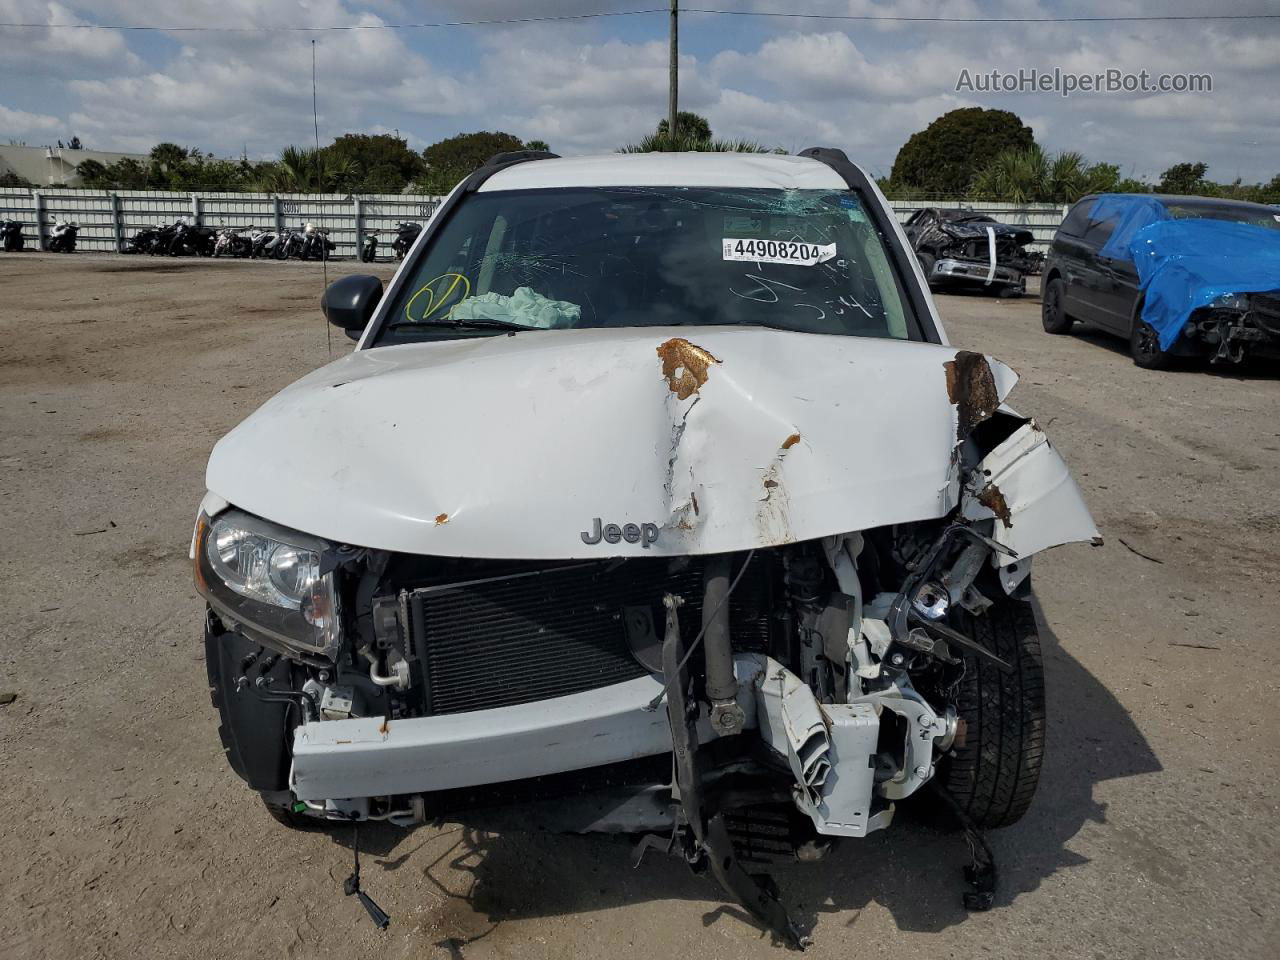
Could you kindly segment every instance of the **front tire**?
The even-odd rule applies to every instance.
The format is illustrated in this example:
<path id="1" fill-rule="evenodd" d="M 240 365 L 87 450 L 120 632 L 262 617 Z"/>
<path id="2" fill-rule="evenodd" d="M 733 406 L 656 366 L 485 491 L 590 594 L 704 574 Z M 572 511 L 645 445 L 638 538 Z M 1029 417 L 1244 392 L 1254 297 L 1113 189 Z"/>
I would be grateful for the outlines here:
<path id="1" fill-rule="evenodd" d="M 1036 622 L 1030 602 L 1004 597 L 980 616 L 962 613 L 956 627 L 1014 666 L 1008 674 L 996 663 L 966 654 L 965 671 L 953 694 L 956 709 L 966 728 L 962 744 L 955 745 L 939 765 L 939 781 L 980 828 L 994 828 L 1014 824 L 1027 812 L 1037 787 L 1045 749 L 1046 717 L 1043 661 Z"/>
<path id="2" fill-rule="evenodd" d="M 1049 282 L 1042 296 L 1042 325 L 1045 332 L 1055 335 L 1069 334 L 1075 322 L 1065 312 L 1065 282 L 1059 277 L 1054 277 Z"/>
<path id="3" fill-rule="evenodd" d="M 931 278 L 931 274 L 937 259 L 930 253 L 921 251 L 916 254 L 918 261 L 926 283 L 932 290 L 933 284 Z"/>
<path id="4" fill-rule="evenodd" d="M 287 807 L 278 804 L 264 794 L 261 798 L 265 808 L 272 818 L 282 825 L 291 829 L 306 832 L 322 830 L 334 822 L 305 814 L 296 813 Z"/>
<path id="5" fill-rule="evenodd" d="M 1171 356 L 1160 347 L 1158 333 L 1140 315 L 1134 317 L 1130 337 L 1130 353 L 1135 365 L 1142 369 L 1161 370 L 1170 367 Z"/>

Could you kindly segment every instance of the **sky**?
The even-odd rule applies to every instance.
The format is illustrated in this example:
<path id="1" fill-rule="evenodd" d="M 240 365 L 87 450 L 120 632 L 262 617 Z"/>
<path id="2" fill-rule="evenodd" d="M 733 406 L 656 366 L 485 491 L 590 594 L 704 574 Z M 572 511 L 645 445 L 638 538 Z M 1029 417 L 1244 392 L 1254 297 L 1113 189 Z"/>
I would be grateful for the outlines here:
<path id="1" fill-rule="evenodd" d="M 459 132 L 495 129 L 546 142 L 561 155 L 608 152 L 653 130 L 667 108 L 667 14 L 655 13 L 544 23 L 298 33 L 271 27 L 396 24 L 624 11 L 665 6 L 664 0 L 443 0 L 221 0 L 195 3 L 178 0 L 0 0 L 0 23 L 243 28 L 234 32 L 0 27 L 0 141 L 45 145 L 77 134 L 88 148 L 144 152 L 158 141 L 174 141 L 223 156 L 271 157 L 286 145 L 312 143 L 311 40 L 315 40 L 321 142 L 347 132 L 399 132 L 416 150 Z M 840 147 L 867 170 L 884 176 L 905 139 L 948 110 L 971 105 L 1007 109 L 1022 117 L 1044 147 L 1120 164 L 1123 174 L 1152 180 L 1176 161 L 1206 161 L 1211 180 L 1267 181 L 1280 171 L 1280 21 L 1028 24 L 867 22 L 683 13 L 681 17 L 680 106 L 707 116 L 717 136 L 749 139 L 794 152 L 815 145 Z M 1054 0 L 686 0 L 691 5 L 725 10 L 965 18 L 1280 12 L 1273 0 L 1083 0 L 1068 5 Z M 975 74 L 1003 70 L 1211 74 L 1212 93 L 1081 94 L 956 91 L 962 70 Z"/>

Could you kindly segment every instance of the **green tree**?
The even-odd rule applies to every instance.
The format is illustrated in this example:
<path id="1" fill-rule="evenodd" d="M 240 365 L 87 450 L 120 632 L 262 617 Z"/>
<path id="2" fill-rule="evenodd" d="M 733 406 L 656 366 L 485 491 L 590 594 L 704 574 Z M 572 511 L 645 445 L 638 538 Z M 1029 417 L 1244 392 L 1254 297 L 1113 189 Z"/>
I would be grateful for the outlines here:
<path id="1" fill-rule="evenodd" d="M 360 193 L 399 193 L 408 184 L 425 171 L 426 165 L 421 155 L 409 148 L 405 139 L 389 134 L 345 134 L 323 149 L 329 160 L 331 169 L 347 171 L 345 180 L 334 184 L 336 189 Z"/>
<path id="2" fill-rule="evenodd" d="M 637 143 L 625 145 L 617 151 L 621 153 L 639 153 L 681 151 L 690 152 L 721 152 L 760 153 L 783 152 L 755 142 L 739 139 L 701 139 L 686 136 L 677 130 L 677 137 L 673 140 L 664 133 L 649 134 Z"/>
<path id="3" fill-rule="evenodd" d="M 676 115 L 677 135 L 692 140 L 712 140 L 712 131 L 708 120 L 697 113 L 686 111 L 678 111 Z M 667 118 L 663 118 L 658 123 L 656 132 L 658 136 L 665 137 L 669 131 L 669 122 Z"/>
<path id="4" fill-rule="evenodd" d="M 535 139 L 526 141 L 524 145 L 526 149 L 535 151 L 550 152 L 549 144 L 545 140 Z"/>
<path id="5" fill-rule="evenodd" d="M 1205 193 L 1210 186 L 1205 179 L 1208 164 L 1201 162 L 1185 162 L 1171 166 L 1162 173 L 1157 189 L 1160 193 L 1189 195 Z"/>
<path id="6" fill-rule="evenodd" d="M 95 188 L 110 188 L 114 185 L 108 182 L 106 165 L 96 160 L 87 159 L 77 164 L 76 171 L 84 186 Z"/>
<path id="7" fill-rule="evenodd" d="M 977 173 L 972 184 L 972 192 L 982 196 L 1019 203 L 1041 202 L 1070 203 L 1087 194 L 1108 191 L 1119 179 L 1118 165 L 1101 163 L 1091 165 L 1080 153 L 1072 151 L 1050 154 L 1034 143 L 1031 147 L 1002 151 Z"/>
<path id="8" fill-rule="evenodd" d="M 890 181 L 898 187 L 923 192 L 959 196 L 967 191 L 978 172 L 984 168 L 999 154 L 1008 150 L 1027 150 L 1035 145 L 1033 132 L 1017 115 L 1007 111 L 974 107 L 953 110 L 936 119 L 924 130 L 913 134 L 899 151 L 893 165 Z"/>
<path id="9" fill-rule="evenodd" d="M 521 150 L 525 145 L 516 136 L 503 132 L 480 131 L 446 138 L 424 149 L 423 156 L 427 169 L 415 181 L 415 188 L 427 193 L 446 193 L 496 153 Z"/>

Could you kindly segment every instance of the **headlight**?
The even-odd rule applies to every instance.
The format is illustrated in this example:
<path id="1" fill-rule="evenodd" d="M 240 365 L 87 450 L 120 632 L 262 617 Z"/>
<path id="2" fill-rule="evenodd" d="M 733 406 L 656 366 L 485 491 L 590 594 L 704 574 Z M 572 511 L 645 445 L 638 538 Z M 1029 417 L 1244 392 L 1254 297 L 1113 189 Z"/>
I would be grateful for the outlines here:
<path id="1" fill-rule="evenodd" d="M 1210 309 L 1248 310 L 1249 305 L 1249 299 L 1247 294 L 1224 294 L 1211 301 L 1208 305 Z"/>
<path id="2" fill-rule="evenodd" d="M 198 522 L 195 556 L 197 588 L 221 615 L 241 626 L 246 634 L 267 643 L 333 659 L 341 639 L 338 603 L 333 571 L 321 575 L 321 556 L 330 547 L 326 541 L 261 520 L 237 510 L 228 510 L 211 519 L 202 514 Z"/>

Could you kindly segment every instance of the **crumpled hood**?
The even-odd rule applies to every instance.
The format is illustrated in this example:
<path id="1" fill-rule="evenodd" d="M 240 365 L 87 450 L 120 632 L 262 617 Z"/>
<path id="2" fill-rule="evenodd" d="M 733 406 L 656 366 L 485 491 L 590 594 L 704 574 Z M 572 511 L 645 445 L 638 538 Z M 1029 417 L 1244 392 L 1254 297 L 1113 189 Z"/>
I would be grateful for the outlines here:
<path id="1" fill-rule="evenodd" d="M 735 551 L 945 515 L 959 497 L 957 439 L 996 409 L 1017 379 L 1005 365 L 946 346 L 749 328 L 680 327 L 545 331 L 361 350 L 314 372 L 275 396 L 216 444 L 206 473 L 208 490 L 252 514 L 342 543 L 422 554 L 523 559 L 659 555 Z"/>

